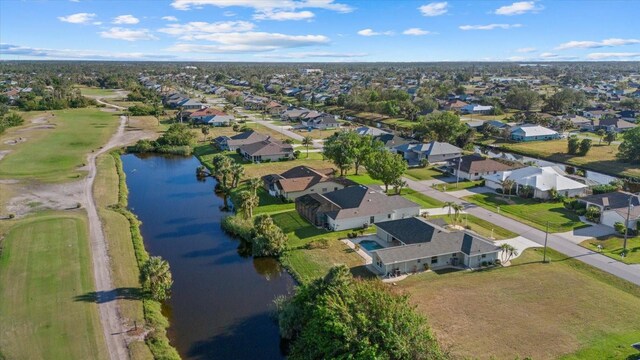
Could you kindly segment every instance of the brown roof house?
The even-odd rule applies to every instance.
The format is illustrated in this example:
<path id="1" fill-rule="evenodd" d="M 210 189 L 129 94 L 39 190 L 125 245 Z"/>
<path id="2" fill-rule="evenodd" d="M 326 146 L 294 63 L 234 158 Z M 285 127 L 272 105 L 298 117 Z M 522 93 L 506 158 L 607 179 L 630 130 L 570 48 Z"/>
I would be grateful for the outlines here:
<path id="1" fill-rule="evenodd" d="M 276 139 L 269 137 L 264 140 L 243 145 L 240 146 L 237 151 L 246 159 L 256 163 L 268 161 L 276 161 L 294 159 L 294 151 L 291 144 L 287 144 Z"/>
<path id="2" fill-rule="evenodd" d="M 600 223 L 613 228 L 616 222 L 626 224 L 627 215 L 629 215 L 629 222 L 628 227 L 632 229 L 636 228 L 637 224 L 640 220 L 640 198 L 636 195 L 627 192 L 617 191 L 617 192 L 593 195 L 581 198 L 579 201 L 583 202 L 589 207 L 594 206 L 599 208 L 601 212 Z M 628 206 L 631 201 L 631 207 Z"/>
<path id="3" fill-rule="evenodd" d="M 521 163 L 501 159 L 497 160 L 487 158 L 477 154 L 473 154 L 450 160 L 448 165 L 449 165 L 451 173 L 455 176 L 459 176 L 459 178 L 469 180 L 480 180 L 483 176 L 488 175 L 497 174 L 498 172 L 516 169 L 524 167 Z"/>
<path id="4" fill-rule="evenodd" d="M 349 186 L 354 186 L 358 184 L 348 179 L 340 177 L 334 177 L 335 169 L 315 169 L 305 166 L 298 166 L 279 174 L 273 174 L 262 177 L 265 187 L 271 196 L 281 196 L 289 200 L 294 200 L 299 197 L 307 194 L 316 193 L 321 194 L 342 189 Z"/>
<path id="5" fill-rule="evenodd" d="M 343 189 L 322 194 L 312 193 L 297 198 L 295 202 L 298 213 L 316 226 L 323 227 L 333 231 L 366 227 L 375 223 L 417 216 L 421 210 L 419 205 L 401 196 L 389 196 L 380 190 L 361 185 L 347 187 Z"/>

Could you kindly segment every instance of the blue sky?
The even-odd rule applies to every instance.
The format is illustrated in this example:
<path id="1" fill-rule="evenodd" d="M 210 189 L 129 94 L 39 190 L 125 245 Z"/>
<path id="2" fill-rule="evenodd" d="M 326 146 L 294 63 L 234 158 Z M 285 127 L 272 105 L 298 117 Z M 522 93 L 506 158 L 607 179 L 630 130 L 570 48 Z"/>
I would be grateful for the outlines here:
<path id="1" fill-rule="evenodd" d="M 183 60 L 210 61 L 491 61 L 640 60 L 640 31 L 637 23 L 640 12 L 640 1 L 567 1 L 431 1 L 395 0 L 148 0 L 125 1 L 110 0 L 1 0 L 0 5 L 0 59 Z"/>

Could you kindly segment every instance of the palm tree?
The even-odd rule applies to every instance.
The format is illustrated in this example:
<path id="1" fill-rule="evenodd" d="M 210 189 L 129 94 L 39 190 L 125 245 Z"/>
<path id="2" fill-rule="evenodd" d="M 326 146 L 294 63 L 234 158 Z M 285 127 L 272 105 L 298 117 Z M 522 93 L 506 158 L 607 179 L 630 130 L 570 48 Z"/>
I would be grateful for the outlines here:
<path id="1" fill-rule="evenodd" d="M 231 166 L 230 170 L 232 177 L 232 181 L 231 186 L 232 188 L 236 188 L 239 184 L 241 178 L 244 174 L 244 166 L 238 163 L 233 163 Z"/>
<path id="2" fill-rule="evenodd" d="M 599 145 L 600 145 L 603 139 L 606 134 L 606 131 L 604 129 L 601 129 L 597 130 L 596 134 L 599 138 Z"/>
<path id="3" fill-rule="evenodd" d="M 449 201 L 445 202 L 442 208 L 448 207 L 448 216 L 451 217 L 452 207 L 457 204 L 456 203 L 452 201 Z"/>
<path id="4" fill-rule="evenodd" d="M 203 125 L 205 126 L 202 126 L 201 131 L 204 137 L 204 141 L 208 140 L 207 139 L 207 137 L 210 131 L 208 126 L 207 125 Z"/>
<path id="5" fill-rule="evenodd" d="M 313 138 L 310 136 L 308 135 L 303 138 L 302 143 L 306 148 L 307 154 L 307 159 L 309 156 L 309 146 L 313 145 Z"/>
<path id="6" fill-rule="evenodd" d="M 173 283 L 169 265 L 167 261 L 163 259 L 159 256 L 155 256 L 148 259 L 141 268 L 140 275 L 140 281 L 144 290 L 156 301 L 164 301 L 170 297 L 170 290 Z"/>
<path id="7" fill-rule="evenodd" d="M 512 189 L 515 185 L 516 184 L 514 180 L 510 179 L 504 179 L 502 183 L 503 196 L 504 198 L 504 194 L 508 192 L 509 195 L 511 195 L 511 191 Z"/>
<path id="8" fill-rule="evenodd" d="M 459 220 L 460 212 L 464 210 L 464 206 L 461 204 L 454 203 L 451 207 L 454 211 L 454 224 Z"/>
<path id="9" fill-rule="evenodd" d="M 392 184 L 394 187 L 396 195 L 400 195 L 403 188 L 407 187 L 408 186 L 407 182 L 401 179 L 397 179 L 397 180 L 392 183 Z"/>
<path id="10" fill-rule="evenodd" d="M 248 186 L 250 190 L 253 194 L 255 196 L 257 196 L 257 192 L 258 190 L 262 185 L 262 180 L 259 178 L 252 178 L 248 180 Z"/>
<path id="11" fill-rule="evenodd" d="M 503 264 L 507 263 L 513 256 L 518 256 L 518 252 L 512 245 L 505 243 L 500 246 L 501 252 L 501 260 Z"/>
<path id="12" fill-rule="evenodd" d="M 245 190 L 241 191 L 239 195 L 240 201 L 238 205 L 244 215 L 245 219 L 251 219 L 253 216 L 253 210 L 258 206 L 259 200 L 257 196 L 249 191 Z"/>

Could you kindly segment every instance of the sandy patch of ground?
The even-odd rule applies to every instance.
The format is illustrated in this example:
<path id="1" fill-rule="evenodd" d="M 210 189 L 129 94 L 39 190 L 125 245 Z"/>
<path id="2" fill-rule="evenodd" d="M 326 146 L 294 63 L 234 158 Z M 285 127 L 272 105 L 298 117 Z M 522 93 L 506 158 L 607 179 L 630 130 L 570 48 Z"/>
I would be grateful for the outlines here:
<path id="1" fill-rule="evenodd" d="M 10 199 L 7 205 L 6 209 L 8 213 L 13 214 L 17 217 L 23 217 L 29 213 L 48 209 L 59 210 L 75 209 L 79 205 L 84 206 L 83 189 L 84 180 L 59 184 L 37 184 L 37 185 L 13 182 L 12 184 L 18 195 Z"/>
<path id="2" fill-rule="evenodd" d="M 0 160 L 2 160 L 5 156 L 11 152 L 11 150 L 0 150 Z"/>
<path id="3" fill-rule="evenodd" d="M 41 116 L 33 119 L 32 118 L 31 123 L 36 124 L 46 124 L 50 121 L 47 119 L 51 116 L 48 115 L 44 115 L 46 116 Z"/>
<path id="4" fill-rule="evenodd" d="M 18 138 L 12 139 L 4 141 L 4 144 L 11 145 L 15 145 L 19 143 L 26 142 L 27 140 L 27 138 L 25 137 L 20 137 Z"/>

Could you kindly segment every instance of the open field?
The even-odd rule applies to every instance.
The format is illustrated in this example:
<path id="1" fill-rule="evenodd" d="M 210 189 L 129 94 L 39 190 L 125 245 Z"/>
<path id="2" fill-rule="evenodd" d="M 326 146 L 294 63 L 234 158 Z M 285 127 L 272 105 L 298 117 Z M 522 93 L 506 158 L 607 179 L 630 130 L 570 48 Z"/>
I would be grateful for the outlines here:
<path id="1" fill-rule="evenodd" d="M 80 89 L 82 96 L 98 97 L 117 95 L 116 90 L 112 89 L 106 89 L 90 87 L 77 87 Z"/>
<path id="2" fill-rule="evenodd" d="M 398 289 L 411 295 L 410 301 L 418 306 L 418 310 L 427 315 L 438 340 L 456 359 L 465 357 L 487 359 L 491 356 L 502 359 L 530 357 L 534 359 L 637 359 L 637 352 L 629 346 L 638 340 L 638 324 L 640 320 L 640 288 L 554 251 L 548 251 L 552 261 L 548 264 L 541 263 L 543 249 L 528 249 L 510 267 L 472 272 L 466 271 L 418 274 L 398 283 Z"/>
<path id="3" fill-rule="evenodd" d="M 108 359 L 97 307 L 91 294 L 94 290 L 91 259 L 89 252 L 87 221 L 84 213 L 72 212 L 43 214 L 20 222 L 9 231 L 3 241 L 3 251 L 0 257 L 0 292 L 2 296 L 0 303 L 0 346 L 4 355 L 11 359 L 41 358 L 46 359 Z"/>
<path id="4" fill-rule="evenodd" d="M 351 249 L 337 239 L 347 238 L 348 230 L 336 232 L 330 232 L 314 227 L 293 210 L 272 215 L 273 220 L 289 237 L 289 250 L 281 260 L 294 274 L 299 281 L 306 282 L 325 275 L 331 267 L 340 264 L 344 264 L 350 267 L 355 275 L 364 276 L 372 276 L 364 267 L 364 260 Z M 329 244 L 327 248 L 318 248 L 310 249 L 305 246 L 314 240 L 327 239 Z M 376 227 L 372 227 L 366 232 L 374 232 Z"/>
<path id="5" fill-rule="evenodd" d="M 615 159 L 617 152 L 618 145 L 613 144 L 609 146 L 604 143 L 599 146 L 595 140 L 592 147 L 587 156 L 575 156 L 567 154 L 567 140 L 553 140 L 555 141 L 512 143 L 494 143 L 507 151 L 513 151 L 535 157 L 540 158 L 544 158 L 552 161 L 565 163 L 607 173 L 612 174 L 640 177 L 640 165 L 620 162 Z"/>
<path id="6" fill-rule="evenodd" d="M 627 256 L 623 258 L 620 256 L 622 252 L 624 239 L 622 235 L 610 235 L 610 236 L 603 238 L 592 239 L 584 241 L 579 245 L 594 251 L 599 251 L 597 245 L 602 245 L 602 254 L 622 262 L 629 264 L 640 264 L 640 236 L 632 237 L 634 236 L 629 236 L 627 243 L 627 248 L 628 252 Z"/>
<path id="7" fill-rule="evenodd" d="M 444 176 L 442 172 L 436 170 L 430 167 L 425 167 L 423 168 L 410 168 L 405 172 L 405 176 L 417 181 L 424 180 L 428 180 Z"/>
<path id="8" fill-rule="evenodd" d="M 460 214 L 460 218 L 455 224 L 464 226 L 468 229 L 475 232 L 488 239 L 501 240 L 514 238 L 518 236 L 518 234 L 493 224 L 490 222 L 479 218 L 470 214 Z M 445 220 L 449 224 L 454 224 L 453 213 L 451 216 L 447 215 L 430 216 L 429 219 L 435 219 L 440 218 Z"/>
<path id="9" fill-rule="evenodd" d="M 117 299 L 120 312 L 122 317 L 131 327 L 136 323 L 141 325 L 145 323 L 142 299 L 137 295 L 139 290 L 139 271 L 131 237 L 130 225 L 129 220 L 119 213 L 107 208 L 118 203 L 119 187 L 119 178 L 115 166 L 114 158 L 109 154 L 104 154 L 97 158 L 97 173 L 94 185 L 94 194 L 98 211 L 108 243 L 109 254 L 112 262 L 112 276 L 114 288 L 121 290 L 123 296 Z M 152 355 L 144 341 L 132 341 L 129 346 L 133 360 L 146 359 L 153 359 Z"/>
<path id="10" fill-rule="evenodd" d="M 304 137 L 309 136 L 314 139 L 325 139 L 333 135 L 336 132 L 341 130 L 337 129 L 333 129 L 321 130 L 315 129 L 311 131 L 305 130 L 291 130 L 295 133 L 300 135 Z"/>
<path id="11" fill-rule="evenodd" d="M 497 211 L 499 205 L 499 213 L 503 215 L 514 219 L 531 226 L 544 231 L 549 221 L 549 232 L 565 232 L 578 228 L 588 226 L 581 222 L 576 214 L 564 208 L 562 202 L 540 202 L 530 199 L 524 199 L 514 196 L 504 199 L 498 194 L 488 193 L 490 194 L 481 194 L 465 197 L 465 200 L 493 211 Z"/>
<path id="12" fill-rule="evenodd" d="M 85 175 L 86 171 L 77 169 L 86 162 L 86 154 L 106 143 L 118 125 L 118 115 L 95 108 L 53 111 L 54 116 L 45 117 L 50 123 L 46 125 L 31 124 L 9 130 L 3 135 L 3 139 L 21 137 L 27 138 L 25 142 L 10 146 L 11 151 L 0 163 L 0 178 L 39 180 L 47 182 L 56 182 L 78 178 Z M 10 145 L 1 144 L 0 149 L 9 148 Z"/>

